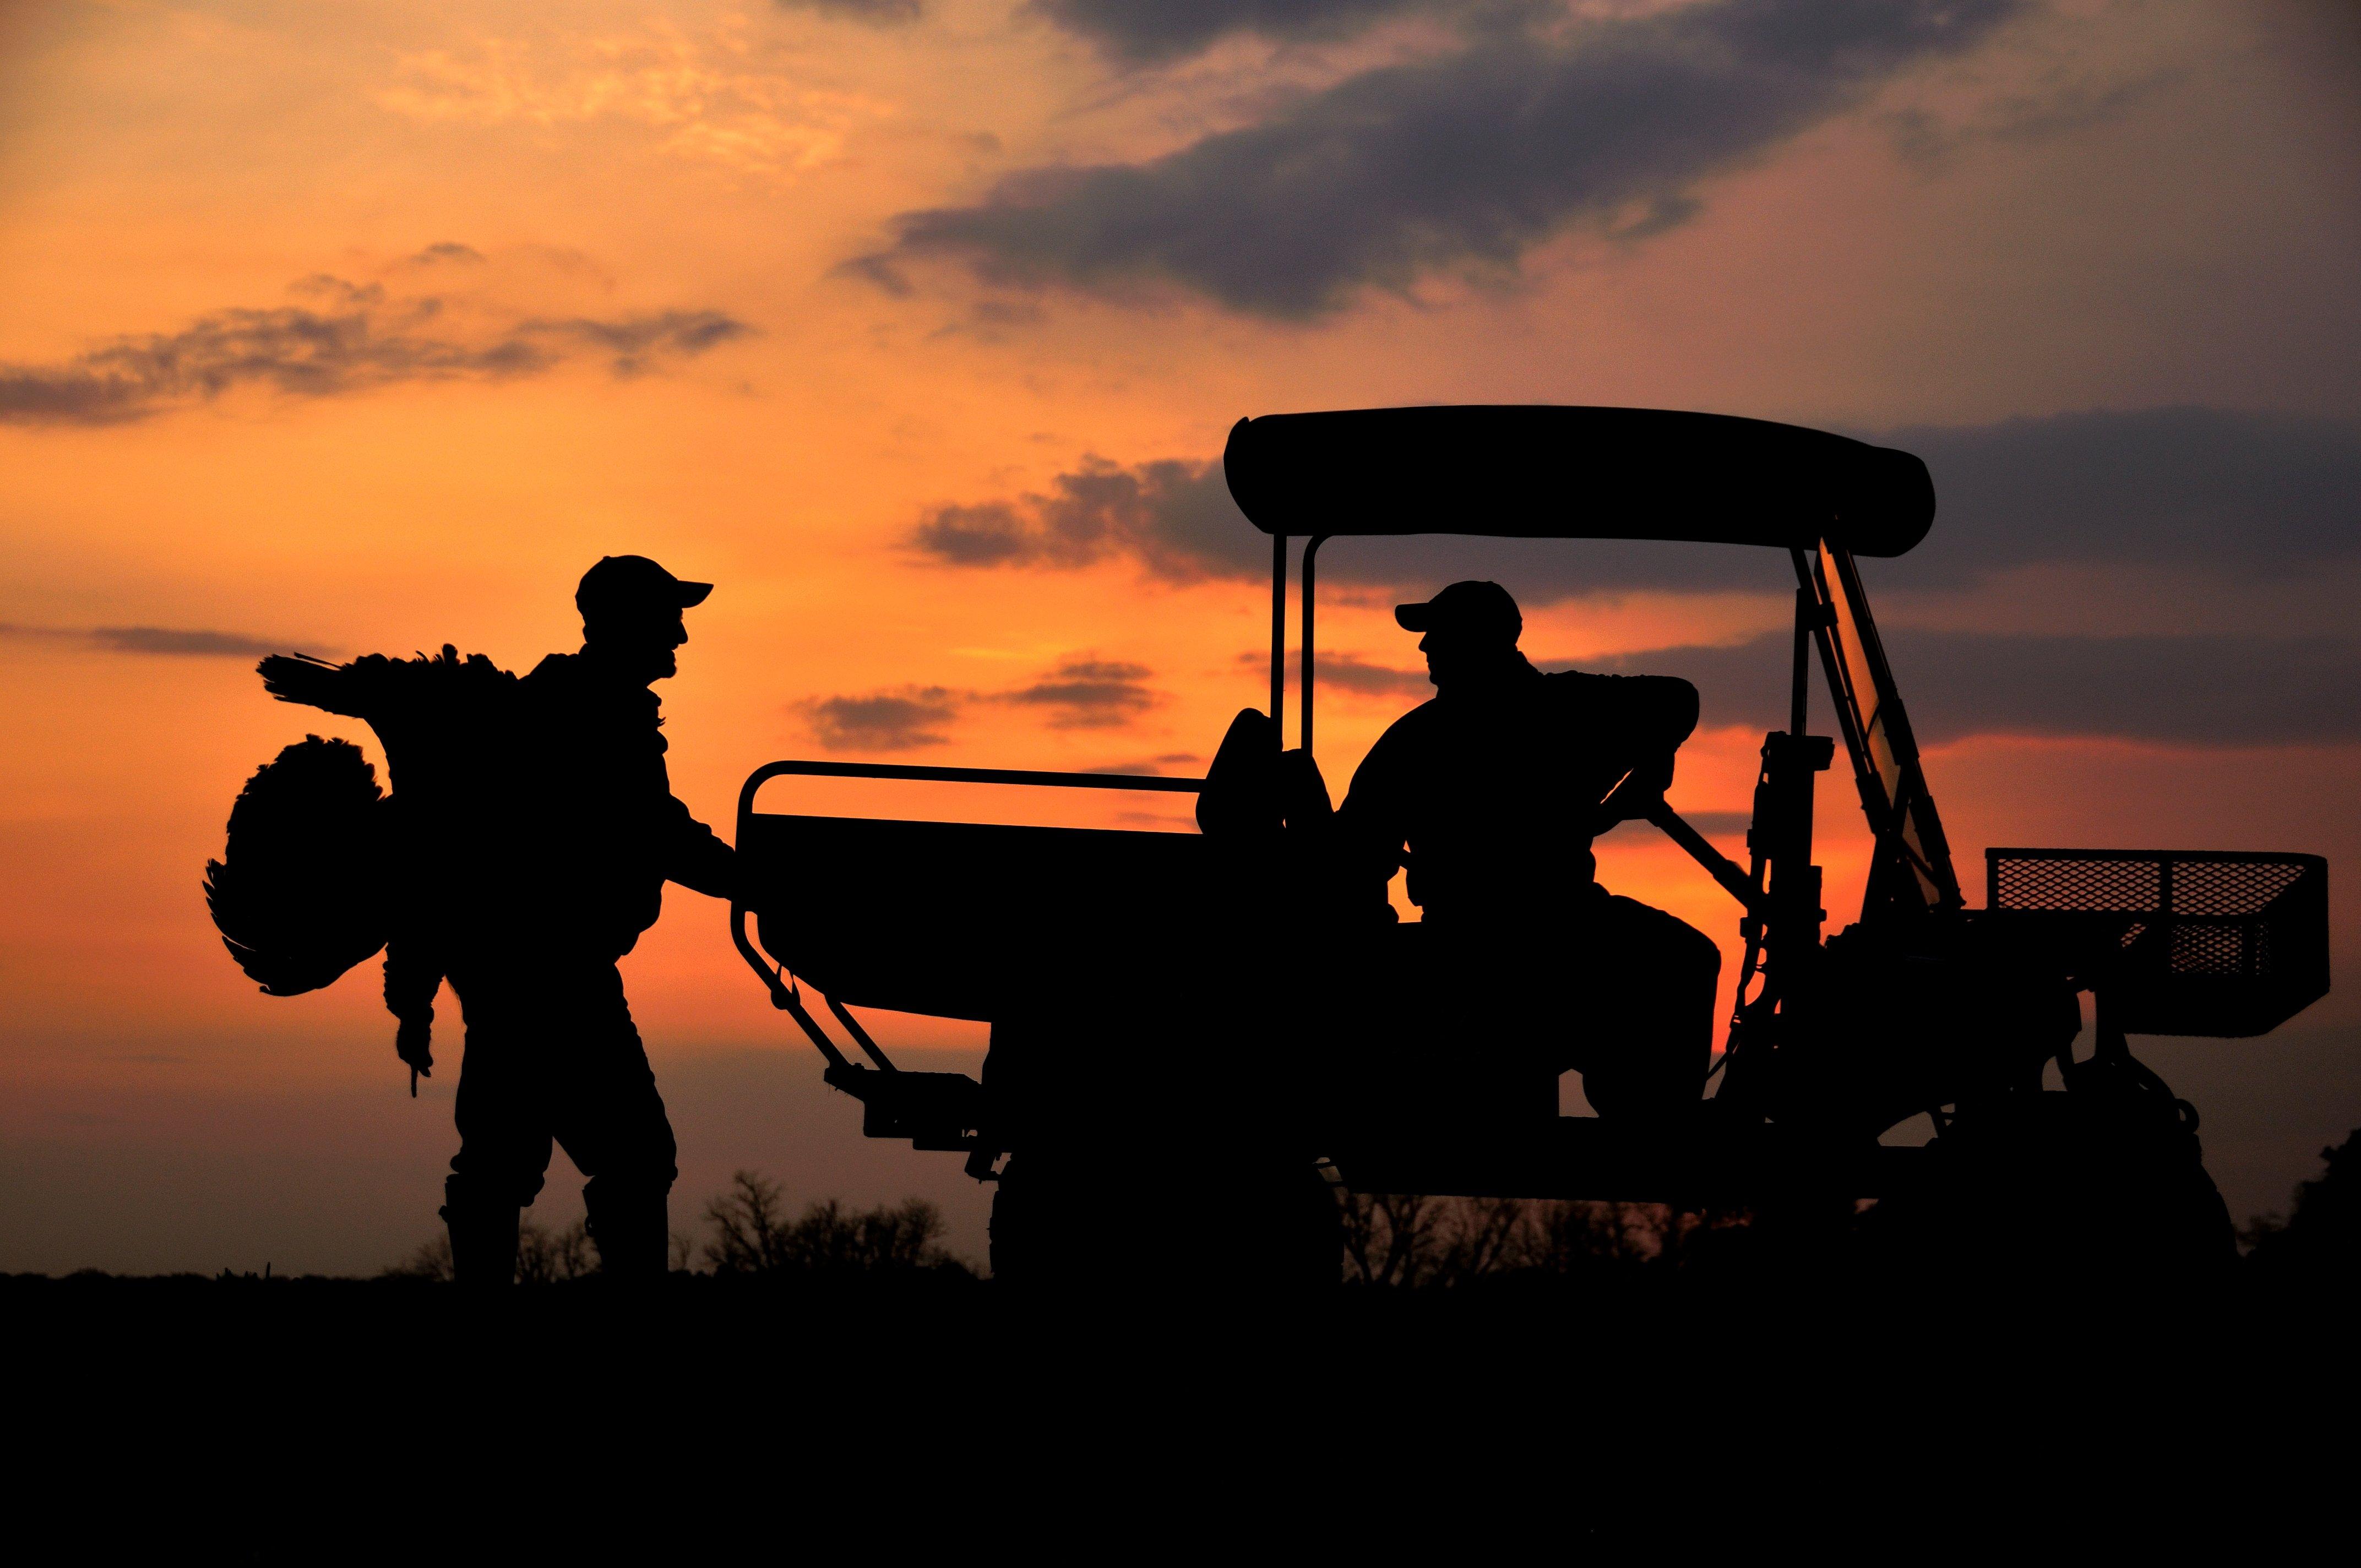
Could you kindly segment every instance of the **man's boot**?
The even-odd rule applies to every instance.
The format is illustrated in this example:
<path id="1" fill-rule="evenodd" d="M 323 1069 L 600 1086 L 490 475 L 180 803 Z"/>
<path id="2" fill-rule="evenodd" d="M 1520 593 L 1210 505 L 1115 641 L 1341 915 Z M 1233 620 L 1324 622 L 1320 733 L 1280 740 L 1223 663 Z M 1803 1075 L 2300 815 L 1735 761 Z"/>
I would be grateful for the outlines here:
<path id="1" fill-rule="evenodd" d="M 507 1288 L 514 1283 L 517 1268 L 521 1210 L 514 1206 L 449 1202 L 440 1211 L 449 1234 L 456 1282 L 469 1288 Z"/>

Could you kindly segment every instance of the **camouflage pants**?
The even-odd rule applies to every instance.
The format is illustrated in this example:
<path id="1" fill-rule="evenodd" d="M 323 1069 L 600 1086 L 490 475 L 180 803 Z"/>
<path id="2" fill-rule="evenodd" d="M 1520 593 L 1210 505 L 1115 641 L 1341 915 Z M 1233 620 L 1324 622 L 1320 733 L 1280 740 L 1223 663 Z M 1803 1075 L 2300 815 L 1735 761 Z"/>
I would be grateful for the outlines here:
<path id="1" fill-rule="evenodd" d="M 584 1193 L 595 1233 L 603 1215 L 662 1206 L 676 1174 L 675 1138 L 613 962 L 455 965 L 449 978 L 463 1004 L 467 1047 L 456 1103 L 461 1145 L 446 1183 L 446 1200 L 457 1210 L 527 1207 L 541 1190 L 555 1145 L 562 1148 L 588 1179 Z"/>

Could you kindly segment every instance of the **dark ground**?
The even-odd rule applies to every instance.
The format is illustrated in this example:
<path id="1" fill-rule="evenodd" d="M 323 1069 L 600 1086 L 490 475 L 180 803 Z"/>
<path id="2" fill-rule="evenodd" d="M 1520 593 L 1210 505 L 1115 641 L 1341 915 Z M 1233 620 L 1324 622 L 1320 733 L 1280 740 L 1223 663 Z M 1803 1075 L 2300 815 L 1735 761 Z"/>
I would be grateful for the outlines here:
<path id="1" fill-rule="evenodd" d="M 1020 1299 L 963 1277 L 836 1287 L 676 1275 L 664 1292 L 632 1300 L 588 1280 L 474 1301 L 446 1287 L 393 1280 L 0 1279 L 0 1308 L 19 1359 L 14 1407 L 26 1529 L 99 1547 L 149 1536 L 232 1561 L 307 1556 L 786 1556 L 852 1535 L 875 1553 L 1060 1552 L 1126 1557 L 1279 1551 L 1400 1556 L 1671 1552 L 1706 1545 L 1904 1559 L 1973 1545 L 2120 1550 L 2136 1542 L 2286 1557 L 2352 1475 L 2356 1376 L 2351 1296 L 2244 1276 L 2203 1291 L 2056 1294 L 1642 1279 L 1573 1288 L 1339 1291 L 1315 1300 Z"/>

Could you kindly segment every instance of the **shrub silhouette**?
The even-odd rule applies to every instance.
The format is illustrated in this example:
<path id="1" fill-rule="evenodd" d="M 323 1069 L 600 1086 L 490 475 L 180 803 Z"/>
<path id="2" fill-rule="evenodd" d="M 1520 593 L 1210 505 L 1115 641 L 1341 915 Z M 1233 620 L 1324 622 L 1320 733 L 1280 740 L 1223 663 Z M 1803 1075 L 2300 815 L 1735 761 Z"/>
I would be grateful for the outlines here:
<path id="1" fill-rule="evenodd" d="M 518 1283 L 527 1285 L 553 1284 L 582 1279 L 598 1271 L 598 1258 L 585 1222 L 578 1222 L 555 1234 L 530 1223 L 520 1224 Z"/>
<path id="2" fill-rule="evenodd" d="M 598 1256 L 585 1222 L 554 1232 L 527 1221 L 520 1225 L 517 1283 L 523 1285 L 548 1285 L 585 1279 L 598 1272 Z M 448 1283 L 456 1277 L 448 1235 L 438 1235 L 419 1247 L 403 1262 L 382 1270 L 379 1277 Z"/>
<path id="3" fill-rule="evenodd" d="M 2266 1276 L 2323 1282 L 2352 1279 L 2361 1269 L 2361 1129 L 2356 1129 L 2340 1145 L 2322 1149 L 2324 1170 L 2319 1178 L 2301 1183 L 2293 1191 L 2291 1212 L 2285 1220 L 2275 1213 L 2256 1218 L 2240 1235 L 2250 1248 L 2249 1265 Z"/>
<path id="4" fill-rule="evenodd" d="M 1718 1235 L 1745 1223 L 1741 1215 L 1676 1211 L 1658 1204 L 1383 1194 L 1345 1191 L 1341 1194 L 1344 1280 L 1349 1285 L 1382 1288 L 1463 1288 L 1478 1280 L 1516 1276 L 1566 1279 L 1642 1268 L 1663 1270 L 1690 1266 Z"/>
<path id="5" fill-rule="evenodd" d="M 1342 1277 L 1347 1285 L 1395 1288 L 1452 1288 L 1496 1278 L 1573 1279 L 1644 1268 L 1658 1271 L 1691 1266 L 1706 1245 L 1743 1217 L 1673 1211 L 1662 1205 L 1365 1193 L 1341 1192 Z M 851 1210 L 837 1200 L 813 1201 L 791 1217 L 781 1186 L 751 1170 L 739 1170 L 727 1192 L 707 1202 L 701 1262 L 714 1277 L 834 1278 L 928 1276 L 974 1277 L 975 1270 L 939 1245 L 945 1223 L 934 1204 L 917 1199 L 868 1210 Z M 520 1227 L 518 1283 L 537 1286 L 579 1281 L 598 1273 L 598 1254 L 583 1222 L 554 1232 L 528 1222 Z M 379 1277 L 448 1283 L 454 1277 L 448 1239 L 438 1234 Z M 690 1237 L 674 1234 L 671 1267 L 685 1272 L 697 1248 Z"/>
<path id="6" fill-rule="evenodd" d="M 833 1200 L 809 1203 L 798 1217 L 788 1221 L 780 1188 L 750 1170 L 736 1172 L 730 1191 L 708 1203 L 705 1217 L 713 1233 L 704 1250 L 705 1260 L 718 1277 L 791 1275 L 830 1277 L 930 1273 L 969 1275 L 973 1271 L 938 1245 L 944 1225 L 938 1209 L 920 1199 L 855 1213 Z"/>
<path id="7" fill-rule="evenodd" d="M 453 1256 L 447 1234 L 438 1234 L 418 1247 L 403 1261 L 382 1269 L 378 1277 L 386 1279 L 404 1279 L 444 1284 L 451 1283 L 455 1277 Z"/>

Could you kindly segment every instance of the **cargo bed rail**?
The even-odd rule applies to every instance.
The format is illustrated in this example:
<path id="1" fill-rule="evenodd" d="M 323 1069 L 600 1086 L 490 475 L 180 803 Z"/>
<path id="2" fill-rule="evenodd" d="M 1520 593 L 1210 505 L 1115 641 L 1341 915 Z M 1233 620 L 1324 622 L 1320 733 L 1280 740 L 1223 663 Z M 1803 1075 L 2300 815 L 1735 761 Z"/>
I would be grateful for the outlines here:
<path id="1" fill-rule="evenodd" d="M 793 974 L 783 962 L 774 967 L 764 956 L 747 927 L 751 908 L 741 895 L 730 904 L 730 933 L 738 952 L 763 982 L 774 1007 L 788 1014 L 827 1061 L 824 1080 L 863 1102 L 865 1135 L 910 1137 L 918 1149 L 973 1148 L 982 1087 L 964 1073 L 905 1072 L 891 1060 L 847 1007 L 831 996 L 822 1001 L 872 1066 L 852 1061 L 807 1006 Z M 740 793 L 735 839 L 743 844 L 761 787 L 774 779 L 789 776 L 996 784 L 1196 794 L 1205 786 L 1202 779 L 1157 775 L 850 762 L 794 759 L 767 762 L 750 774 Z"/>

